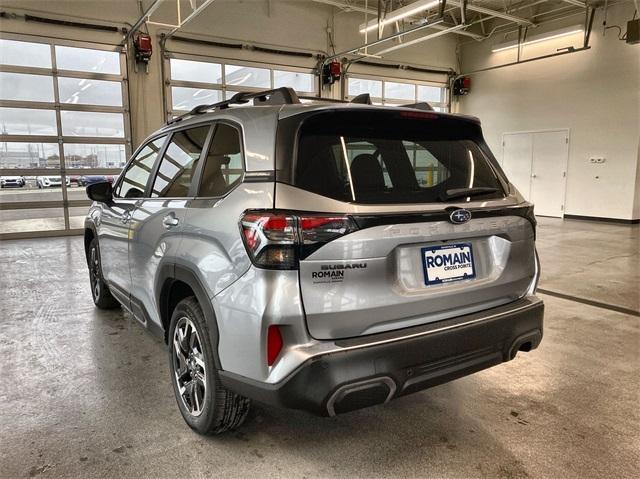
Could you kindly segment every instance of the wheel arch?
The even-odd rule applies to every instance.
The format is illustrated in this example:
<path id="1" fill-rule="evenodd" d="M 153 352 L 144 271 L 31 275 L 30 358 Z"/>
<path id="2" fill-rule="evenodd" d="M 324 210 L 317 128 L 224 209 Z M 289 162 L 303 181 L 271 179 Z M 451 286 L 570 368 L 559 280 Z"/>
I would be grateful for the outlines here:
<path id="1" fill-rule="evenodd" d="M 88 260 L 89 247 L 91 242 L 94 238 L 97 238 L 97 234 L 94 226 L 90 223 L 85 223 L 84 234 L 84 242 L 85 258 Z"/>
<path id="2" fill-rule="evenodd" d="M 194 295 L 202 310 L 206 320 L 216 368 L 221 369 L 218 351 L 219 335 L 217 322 L 214 309 L 205 288 L 195 272 L 185 266 L 173 264 L 166 264 L 160 269 L 156 283 L 156 299 L 164 333 L 164 340 L 168 345 L 168 339 L 171 316 L 176 305 L 183 299 Z"/>

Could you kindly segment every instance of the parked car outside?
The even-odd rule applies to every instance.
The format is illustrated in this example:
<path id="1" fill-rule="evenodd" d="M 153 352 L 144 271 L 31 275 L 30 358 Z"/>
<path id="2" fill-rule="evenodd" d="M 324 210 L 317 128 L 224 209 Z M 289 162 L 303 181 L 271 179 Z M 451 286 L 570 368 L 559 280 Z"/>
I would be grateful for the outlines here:
<path id="1" fill-rule="evenodd" d="M 25 178 L 21 176 L 2 176 L 0 179 L 0 187 L 3 188 L 13 187 L 17 187 L 21 188 L 25 186 L 26 182 Z"/>
<path id="2" fill-rule="evenodd" d="M 61 176 L 37 176 L 36 181 L 37 185 L 39 189 L 51 187 L 62 187 L 62 181 Z M 70 186 L 70 181 L 69 177 L 66 177 L 66 186 Z"/>
<path id="3" fill-rule="evenodd" d="M 103 175 L 84 175 L 79 177 L 78 182 L 78 186 L 82 186 L 83 187 L 87 186 L 91 184 L 102 182 L 107 182 L 108 180 L 107 176 Z"/>
<path id="4" fill-rule="evenodd" d="M 93 202 L 85 221 L 85 249 L 93 300 L 100 309 L 121 306 L 168 344 L 170 375 L 179 410 L 188 425 L 201 434 L 217 434 L 239 426 L 247 415 L 251 400 L 330 416 L 381 403 L 512 360 L 518 352 L 534 350 L 542 340 L 543 303 L 535 294 L 539 276 L 533 208 L 509 181 L 484 140 L 478 118 L 428 111 L 417 105 L 390 107 L 343 103 L 301 104 L 291 89 L 235 95 L 231 100 L 197 109 L 158 130 L 138 148 L 115 183 L 94 183 L 86 189 Z M 253 100 L 253 107 L 226 108 Z"/>

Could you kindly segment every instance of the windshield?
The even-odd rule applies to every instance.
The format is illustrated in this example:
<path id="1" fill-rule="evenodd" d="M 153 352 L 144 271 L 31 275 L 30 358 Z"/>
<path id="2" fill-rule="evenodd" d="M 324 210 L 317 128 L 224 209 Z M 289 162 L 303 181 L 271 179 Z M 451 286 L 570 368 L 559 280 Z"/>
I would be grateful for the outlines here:
<path id="1" fill-rule="evenodd" d="M 467 121 L 427 113 L 403 111 L 389 113 L 385 111 L 334 111 L 313 116 L 304 121 L 299 129 L 295 165 L 291 183 L 300 188 L 341 201 L 374 204 L 399 203 L 429 203 L 447 201 L 454 191 L 463 202 L 469 188 L 468 198 L 480 200 L 504 197 L 504 190 L 489 160 L 477 142 Z"/>

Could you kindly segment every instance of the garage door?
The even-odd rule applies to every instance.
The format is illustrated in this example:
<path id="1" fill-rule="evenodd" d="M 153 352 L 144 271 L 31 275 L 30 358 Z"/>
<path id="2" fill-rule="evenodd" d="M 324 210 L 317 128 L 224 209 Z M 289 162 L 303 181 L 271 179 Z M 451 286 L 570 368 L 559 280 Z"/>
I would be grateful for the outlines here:
<path id="1" fill-rule="evenodd" d="M 197 55 L 189 55 L 178 53 L 169 53 L 165 64 L 166 106 L 167 117 L 170 118 L 190 110 L 197 105 L 214 103 L 229 98 L 238 92 L 253 92 L 286 86 L 295 89 L 299 96 L 318 96 L 318 86 L 316 77 L 309 68 L 237 61 Z"/>
<path id="2" fill-rule="evenodd" d="M 427 102 L 437 111 L 445 112 L 449 111 L 448 102 L 448 88 L 445 83 L 425 82 L 417 82 L 413 80 L 390 78 L 382 78 L 378 76 L 349 75 L 347 78 L 346 99 L 350 100 L 360 94 L 369 93 L 374 104 L 395 106 L 420 102 Z"/>
<path id="3" fill-rule="evenodd" d="M 10 36 L 6 34 L 0 39 L 0 174 L 2 186 L 0 193 L 0 239 L 48 235 L 75 234 L 81 230 L 89 203 L 83 184 L 104 177 L 108 179 L 118 174 L 130 151 L 129 119 L 127 114 L 126 71 L 125 57 L 115 46 L 69 42 L 38 37 Z"/>

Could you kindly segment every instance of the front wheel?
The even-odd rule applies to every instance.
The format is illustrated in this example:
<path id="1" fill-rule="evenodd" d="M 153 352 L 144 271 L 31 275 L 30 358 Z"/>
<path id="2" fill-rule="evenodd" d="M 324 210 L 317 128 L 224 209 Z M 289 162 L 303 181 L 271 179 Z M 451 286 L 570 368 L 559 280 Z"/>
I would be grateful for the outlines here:
<path id="1" fill-rule="evenodd" d="M 212 435 L 219 434 L 238 427 L 244 422 L 250 407 L 250 400 L 227 389 L 221 384 L 214 360 L 213 351 L 210 342 L 208 329 L 202 309 L 194 297 L 189 297 L 178 303 L 173 313 L 169 333 L 169 348 L 171 377 L 176 398 L 181 414 L 189 426 L 197 432 L 204 435 Z"/>
<path id="2" fill-rule="evenodd" d="M 90 243 L 87 257 L 90 277 L 90 282 L 93 300 L 95 305 L 101 309 L 112 309 L 119 306 L 118 301 L 113 297 L 103 279 L 99 247 L 97 238 L 93 238 Z"/>

